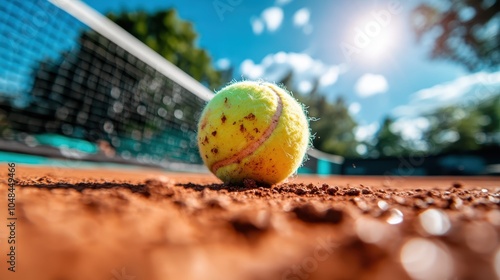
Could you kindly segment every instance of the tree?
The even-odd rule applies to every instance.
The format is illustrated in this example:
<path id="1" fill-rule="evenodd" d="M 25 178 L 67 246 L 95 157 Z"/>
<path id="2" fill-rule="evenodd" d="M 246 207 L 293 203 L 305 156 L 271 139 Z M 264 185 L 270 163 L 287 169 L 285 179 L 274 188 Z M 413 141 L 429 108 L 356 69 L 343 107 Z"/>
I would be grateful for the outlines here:
<path id="1" fill-rule="evenodd" d="M 430 126 L 424 133 L 424 138 L 427 139 L 430 153 L 470 151 L 477 150 L 490 146 L 500 146 L 500 95 L 497 95 L 485 101 L 471 106 L 450 106 L 439 109 L 426 116 L 429 120 Z"/>
<path id="2" fill-rule="evenodd" d="M 318 149 L 324 152 L 344 156 L 354 157 L 359 156 L 356 150 L 358 143 L 355 138 L 354 131 L 357 124 L 350 114 L 343 98 L 339 97 L 333 102 L 327 100 L 326 95 L 319 93 L 319 81 L 314 81 L 312 89 L 309 93 L 299 93 L 294 96 L 306 106 L 310 119 L 311 117 L 310 126 L 312 132 L 315 136 L 313 140 L 313 146 Z M 281 79 L 281 83 L 288 89 L 295 93 L 299 92 L 294 89 L 293 82 L 293 74 L 291 71 Z"/>
<path id="3" fill-rule="evenodd" d="M 454 0 L 442 0 L 435 4 L 421 4 L 414 9 L 411 23 L 419 41 L 426 35 L 434 36 L 434 40 L 431 52 L 431 58 L 435 59 L 438 58 L 454 61 L 464 65 L 470 70 L 477 70 L 483 68 L 497 68 L 500 63 L 500 43 L 498 31 L 498 18 L 500 15 L 500 1 Z"/>
<path id="4" fill-rule="evenodd" d="M 401 156 L 407 154 L 409 150 L 405 142 L 402 138 L 401 134 L 394 131 L 392 127 L 394 123 L 394 119 L 387 117 L 384 121 L 381 127 L 375 136 L 376 142 L 373 148 L 379 156 Z"/>
<path id="5" fill-rule="evenodd" d="M 315 147 L 325 152 L 349 157 L 358 156 L 356 150 L 357 142 L 355 138 L 354 131 L 357 124 L 350 115 L 344 100 L 342 97 L 338 97 L 335 102 L 328 102 L 325 97 L 322 95 L 318 97 L 306 102 L 306 104 L 310 104 L 310 116 L 315 118 L 318 120 L 311 122 L 311 130 L 316 134 L 316 138 L 312 141 Z"/>
<path id="6" fill-rule="evenodd" d="M 193 77 L 194 78 L 212 89 L 218 88 L 226 82 L 222 78 L 222 73 L 216 70 L 212 65 L 211 57 L 206 50 L 196 47 L 196 40 L 198 36 L 193 27 L 192 23 L 179 19 L 174 9 L 170 9 L 165 11 L 159 11 L 153 14 L 149 14 L 143 11 L 135 12 L 122 12 L 119 14 L 110 13 L 106 16 L 165 58 Z"/>
<path id="7" fill-rule="evenodd" d="M 464 151 L 477 150 L 479 146 L 475 139 L 475 135 L 479 132 L 478 119 L 478 113 L 468 114 L 463 108 L 454 106 L 441 108 L 426 117 L 429 119 L 430 126 L 424 133 L 424 139 L 427 139 L 430 154 L 453 151 Z"/>
<path id="8" fill-rule="evenodd" d="M 500 92 L 495 96 L 479 104 L 476 109 L 477 113 L 481 116 L 480 122 L 481 128 L 481 132 L 485 135 L 484 140 L 485 144 L 495 143 L 500 146 Z"/>

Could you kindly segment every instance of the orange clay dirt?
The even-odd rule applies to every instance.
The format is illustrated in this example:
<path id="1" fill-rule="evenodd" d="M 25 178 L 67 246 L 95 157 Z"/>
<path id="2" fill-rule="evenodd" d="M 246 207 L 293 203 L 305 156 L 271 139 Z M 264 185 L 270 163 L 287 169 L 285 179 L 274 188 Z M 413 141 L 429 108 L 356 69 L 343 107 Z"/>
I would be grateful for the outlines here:
<path id="1" fill-rule="evenodd" d="M 15 196 L 15 272 L 9 271 L 10 235 L 8 216 L 8 168 L 6 163 L 0 171 L 0 279 L 59 280 L 88 279 L 97 280 L 240 279 L 494 279 L 500 276 L 500 178 L 454 177 L 330 177 L 298 176 L 285 183 L 270 187 L 260 186 L 249 180 L 243 186 L 224 186 L 213 175 L 168 173 L 149 169 L 70 169 L 66 168 L 17 166 Z"/>

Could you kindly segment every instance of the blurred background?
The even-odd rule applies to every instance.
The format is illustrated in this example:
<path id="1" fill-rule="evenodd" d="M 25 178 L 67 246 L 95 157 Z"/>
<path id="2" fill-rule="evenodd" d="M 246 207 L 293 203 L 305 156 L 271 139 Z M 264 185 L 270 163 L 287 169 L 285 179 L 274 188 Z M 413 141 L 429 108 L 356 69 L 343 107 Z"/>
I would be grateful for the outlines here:
<path id="1" fill-rule="evenodd" d="M 79 166 L 111 165 L 154 166 L 176 171 L 205 172 L 196 145 L 196 123 L 204 105 L 214 92 L 232 80 L 259 79 L 281 83 L 308 107 L 314 139 L 308 160 L 298 173 L 361 175 L 500 175 L 500 3 L 491 0 L 379 1 L 324 1 L 284 0 L 262 1 L 228 0 L 187 1 L 173 0 L 123 0 L 109 1 L 87 0 L 6 0 L 0 7 L 0 161 L 22 163 Z"/>

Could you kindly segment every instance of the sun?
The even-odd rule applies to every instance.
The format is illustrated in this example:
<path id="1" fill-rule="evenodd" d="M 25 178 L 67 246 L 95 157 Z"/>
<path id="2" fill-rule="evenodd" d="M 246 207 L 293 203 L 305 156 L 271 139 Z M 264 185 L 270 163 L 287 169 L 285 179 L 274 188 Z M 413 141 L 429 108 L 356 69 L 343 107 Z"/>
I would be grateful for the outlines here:
<path id="1" fill-rule="evenodd" d="M 362 17 L 348 29 L 347 35 L 342 43 L 342 49 L 344 56 L 348 56 L 349 60 L 353 59 L 365 63 L 373 62 L 380 63 L 380 61 L 391 57 L 401 40 L 401 35 L 398 28 L 399 24 L 394 16 L 390 16 L 388 14 L 384 17 L 377 17 L 372 14 L 368 14 L 366 17 Z"/>
<path id="2" fill-rule="evenodd" d="M 382 32 L 377 36 L 371 39 L 371 41 L 367 47 L 363 50 L 364 54 L 367 58 L 373 59 L 377 59 L 388 55 L 393 48 L 395 39 L 387 29 L 386 32 Z"/>
<path id="3" fill-rule="evenodd" d="M 365 47 L 361 49 L 361 57 L 364 61 L 371 62 L 379 62 L 390 57 L 396 49 L 400 39 L 398 34 L 397 29 L 392 26 L 387 26 L 380 28 L 380 31 L 376 33 L 370 33 L 369 40 Z"/>

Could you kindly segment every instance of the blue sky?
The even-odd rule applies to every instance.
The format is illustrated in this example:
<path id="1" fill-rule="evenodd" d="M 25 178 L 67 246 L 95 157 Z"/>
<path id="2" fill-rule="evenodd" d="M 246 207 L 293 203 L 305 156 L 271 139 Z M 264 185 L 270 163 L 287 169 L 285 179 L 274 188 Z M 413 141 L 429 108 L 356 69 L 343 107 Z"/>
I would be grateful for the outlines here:
<path id="1" fill-rule="evenodd" d="M 304 0 L 271 0 L 267 1 L 233 0 L 117 0 L 113 1 L 83 0 L 90 6 L 102 13 L 125 10 L 130 11 L 141 9 L 151 11 L 175 7 L 182 19 L 193 22 L 195 30 L 200 34 L 198 45 L 208 50 L 219 67 L 234 66 L 236 80 L 242 77 L 257 79 L 278 80 L 288 69 L 296 73 L 295 86 L 307 92 L 313 79 L 320 79 L 322 86 L 321 91 L 331 99 L 341 95 L 347 100 L 351 111 L 360 125 L 357 135 L 359 139 L 367 138 L 376 130 L 384 117 L 388 115 L 398 117 L 399 123 L 394 128 L 401 131 L 407 139 L 418 137 L 418 130 L 426 127 L 426 123 L 415 124 L 422 106 L 439 106 L 460 102 L 472 89 L 482 86 L 490 89 L 500 87 L 500 72 L 489 72 L 468 73 L 462 66 L 449 62 L 428 60 L 429 43 L 424 42 L 417 44 L 409 25 L 409 12 L 419 1 L 382 1 L 340 0 L 336 1 Z M 484 98 L 476 95 L 472 98 Z"/>
<path id="2" fill-rule="evenodd" d="M 80 30 L 84 24 L 71 20 L 72 16 L 60 10 L 47 1 L 39 1 L 35 3 L 19 1 L 15 4 L 9 3 L 2 8 L 6 10 L 1 14 L 9 24 L 0 24 L 0 40 L 3 44 L 0 58 L 0 92 L 7 94 L 13 99 L 16 106 L 23 107 L 29 104 L 30 97 L 28 93 L 33 84 L 32 70 L 41 60 L 58 58 L 61 50 L 67 51 L 78 44 L 74 39 L 78 37 Z M 61 22 L 72 22 L 70 26 L 58 24 Z"/>

